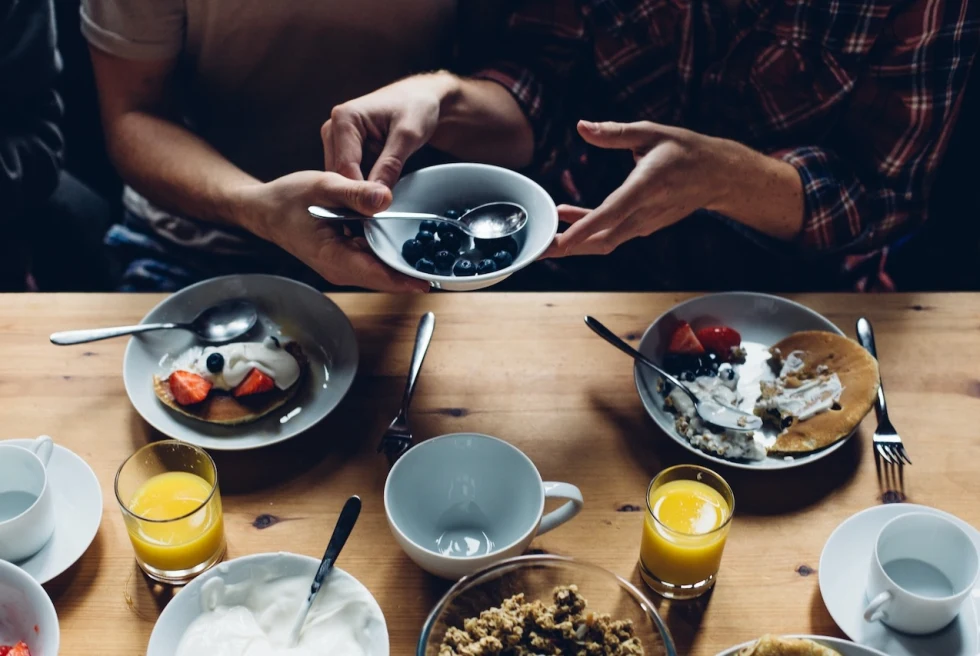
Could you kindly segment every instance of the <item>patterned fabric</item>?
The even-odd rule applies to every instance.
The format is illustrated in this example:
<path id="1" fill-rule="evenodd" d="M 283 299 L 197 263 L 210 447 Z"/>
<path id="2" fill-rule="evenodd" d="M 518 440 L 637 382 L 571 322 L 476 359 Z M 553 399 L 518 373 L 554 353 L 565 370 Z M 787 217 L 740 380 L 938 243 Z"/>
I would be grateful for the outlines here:
<path id="1" fill-rule="evenodd" d="M 980 3 L 967 0 L 745 0 L 740 3 L 694 0 L 522 0 L 510 20 L 505 56 L 478 75 L 506 86 L 523 107 L 535 131 L 539 166 L 570 201 L 593 206 L 617 186 L 633 164 L 630 157 L 589 148 L 569 130 L 576 119 L 661 122 L 739 141 L 797 167 L 803 181 L 806 209 L 804 228 L 798 244 L 800 255 L 870 254 L 910 234 L 926 220 L 929 187 L 952 130 L 966 81 L 980 42 Z"/>

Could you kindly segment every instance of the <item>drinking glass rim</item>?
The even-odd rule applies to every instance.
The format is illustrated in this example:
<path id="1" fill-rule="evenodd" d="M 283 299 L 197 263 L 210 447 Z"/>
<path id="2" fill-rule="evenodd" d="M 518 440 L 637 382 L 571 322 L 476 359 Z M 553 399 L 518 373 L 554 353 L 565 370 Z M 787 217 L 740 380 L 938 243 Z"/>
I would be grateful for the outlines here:
<path id="1" fill-rule="evenodd" d="M 731 523 L 735 509 L 735 496 L 729 484 L 720 474 L 700 465 L 692 465 L 683 464 L 670 467 L 661 471 L 653 478 L 648 486 L 645 503 L 647 512 L 657 525 L 675 535 L 687 537 L 699 537 L 710 536 L 717 533 L 725 528 Z M 656 516 L 650 503 L 651 492 L 655 483 L 666 473 L 682 468 L 695 469 L 713 476 L 719 480 L 727 490 L 731 498 L 731 502 L 728 516 L 721 525 L 705 533 L 690 533 L 674 529 L 666 525 Z"/>
<path id="2" fill-rule="evenodd" d="M 158 524 L 163 524 L 183 520 L 195 514 L 209 504 L 218 488 L 218 474 L 216 465 L 212 457 L 204 450 L 194 445 L 172 439 L 152 442 L 143 446 L 128 457 L 118 468 L 114 480 L 114 493 L 118 504 L 124 513 L 140 521 Z M 178 517 L 166 519 L 153 519 L 144 517 L 134 512 L 121 500 L 118 487 L 120 474 L 125 466 L 145 449 L 161 445 L 173 445 L 185 447 L 204 455 L 214 471 L 214 481 L 206 499 L 193 509 Z"/>

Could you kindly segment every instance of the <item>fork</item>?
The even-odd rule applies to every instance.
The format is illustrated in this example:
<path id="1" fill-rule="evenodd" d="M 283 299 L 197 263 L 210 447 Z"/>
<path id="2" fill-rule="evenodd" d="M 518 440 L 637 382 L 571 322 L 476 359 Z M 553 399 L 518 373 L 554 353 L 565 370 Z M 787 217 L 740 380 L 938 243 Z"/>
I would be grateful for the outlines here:
<path id="1" fill-rule="evenodd" d="M 902 440 L 889 419 L 883 388 L 880 379 L 876 402 L 876 412 L 879 424 L 873 436 L 873 445 L 878 476 L 887 496 L 890 491 L 901 499 L 905 499 L 903 470 L 905 464 L 912 464 Z M 873 328 L 866 318 L 862 317 L 857 320 L 856 329 L 859 342 L 873 357 L 877 358 Z M 882 474 L 882 461 L 884 465 L 884 478 Z"/>
<path id="2" fill-rule="evenodd" d="M 435 323 L 435 316 L 432 312 L 428 312 L 421 317 L 418 327 L 413 354 L 411 359 L 407 381 L 402 400 L 400 410 L 383 435 L 377 452 L 384 452 L 392 466 L 412 445 L 413 439 L 407 420 L 408 410 L 417 380 L 434 331 Z"/>

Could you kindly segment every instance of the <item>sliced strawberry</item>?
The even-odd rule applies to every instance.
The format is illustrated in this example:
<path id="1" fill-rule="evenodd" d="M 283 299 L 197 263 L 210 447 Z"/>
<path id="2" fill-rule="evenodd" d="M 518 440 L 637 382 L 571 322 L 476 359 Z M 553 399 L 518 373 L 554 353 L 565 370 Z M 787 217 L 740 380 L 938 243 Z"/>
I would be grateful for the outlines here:
<path id="1" fill-rule="evenodd" d="M 696 337 L 706 350 L 720 355 L 727 356 L 733 347 L 738 347 L 741 343 L 741 337 L 739 333 L 730 327 L 724 326 L 711 326 L 699 329 L 696 333 Z"/>
<path id="2" fill-rule="evenodd" d="M 668 349 L 668 353 L 677 354 L 687 354 L 691 355 L 702 354 L 706 351 L 703 346 L 688 323 L 681 321 L 675 330 L 671 338 Z"/>
<path id="3" fill-rule="evenodd" d="M 238 397 L 262 393 L 270 391 L 275 387 L 275 383 L 273 379 L 258 369 L 254 367 L 246 377 L 233 391 L 233 396 Z"/>
<path id="4" fill-rule="evenodd" d="M 13 648 L 12 646 L 8 646 L 0 645 L 0 656 L 8 656 L 8 655 Z"/>
<path id="5" fill-rule="evenodd" d="M 200 403 L 206 399 L 212 387 L 212 383 L 197 374 L 186 371 L 179 370 L 172 373 L 169 378 L 170 389 L 177 403 L 184 406 Z"/>
<path id="6" fill-rule="evenodd" d="M 31 656 L 27 645 L 23 642 L 19 642 L 10 649 L 7 656 Z"/>

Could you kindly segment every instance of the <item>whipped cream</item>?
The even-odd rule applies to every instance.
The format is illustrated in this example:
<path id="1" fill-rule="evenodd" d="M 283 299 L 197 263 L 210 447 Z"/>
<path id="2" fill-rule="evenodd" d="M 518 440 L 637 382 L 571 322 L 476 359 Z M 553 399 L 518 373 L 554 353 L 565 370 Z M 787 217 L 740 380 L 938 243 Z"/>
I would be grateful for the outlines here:
<path id="1" fill-rule="evenodd" d="M 383 616 L 370 594 L 353 579 L 332 574 L 328 576 L 307 617 L 297 647 L 286 647 L 293 623 L 309 592 L 312 576 L 271 579 L 256 571 L 250 580 L 236 584 L 226 584 L 219 576 L 206 581 L 201 590 L 202 613 L 188 627 L 180 641 L 175 656 L 319 656 L 327 653 L 348 656 L 387 656 L 387 642 L 380 639 L 385 633 Z"/>
<path id="2" fill-rule="evenodd" d="M 805 368 L 802 351 L 794 351 L 787 355 L 783 361 L 779 375 L 775 381 L 762 383 L 762 394 L 756 404 L 757 414 L 778 413 L 781 418 L 793 418 L 798 421 L 804 421 L 818 414 L 832 409 L 839 401 L 844 388 L 837 374 L 828 372 L 828 368 L 822 365 L 816 368 L 816 376 L 812 378 L 800 379 L 795 376 Z"/>
<path id="3" fill-rule="evenodd" d="M 230 391 L 239 385 L 254 367 L 274 379 L 277 388 L 285 390 L 295 384 L 300 375 L 300 366 L 296 359 L 284 349 L 284 341 L 268 336 L 263 342 L 239 342 L 219 346 L 193 347 L 176 359 L 172 370 L 190 371 L 203 377 L 211 382 L 215 388 Z M 221 372 L 213 373 L 207 367 L 207 360 L 214 353 L 220 354 L 224 361 Z"/>
<path id="4" fill-rule="evenodd" d="M 725 458 L 734 459 L 763 460 L 767 454 L 765 446 L 754 438 L 754 432 L 730 431 L 714 432 L 709 430 L 705 422 L 697 415 L 693 401 L 681 389 L 673 388 L 667 396 L 666 403 L 676 411 L 675 428 L 695 446 L 702 450 Z M 687 387 L 701 400 L 711 400 L 736 408 L 744 401 L 737 388 L 739 380 L 738 371 L 730 364 L 726 363 L 719 366 L 717 376 L 699 376 L 693 381 L 686 382 Z"/>

